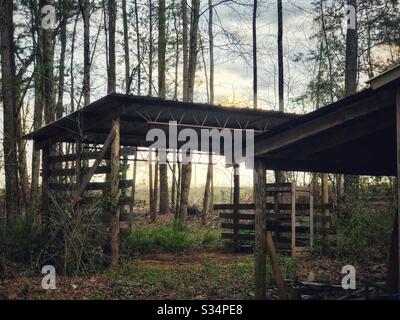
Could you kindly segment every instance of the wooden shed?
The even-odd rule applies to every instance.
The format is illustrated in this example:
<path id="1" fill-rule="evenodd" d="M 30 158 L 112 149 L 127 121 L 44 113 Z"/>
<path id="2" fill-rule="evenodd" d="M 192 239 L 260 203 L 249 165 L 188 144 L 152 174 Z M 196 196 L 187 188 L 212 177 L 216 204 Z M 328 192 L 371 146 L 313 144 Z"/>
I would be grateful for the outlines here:
<path id="1" fill-rule="evenodd" d="M 148 97 L 125 95 L 113 93 L 46 126 L 25 136 L 25 139 L 33 139 L 35 150 L 42 150 L 42 218 L 44 222 L 52 217 L 52 206 L 58 202 L 57 197 L 65 199 L 64 193 L 68 192 L 73 203 L 79 208 L 79 204 L 87 198 L 87 191 L 99 190 L 106 193 L 109 198 L 108 212 L 110 225 L 108 229 L 111 236 L 111 258 L 114 265 L 118 263 L 118 255 L 121 212 L 121 205 L 127 204 L 121 198 L 121 191 L 132 186 L 132 181 L 121 179 L 119 172 L 122 157 L 129 155 L 133 148 L 150 146 L 153 142 L 146 141 L 146 134 L 153 128 L 163 129 L 168 138 L 168 126 L 172 120 L 176 123 L 178 133 L 185 128 L 191 128 L 197 131 L 203 129 L 253 130 L 258 135 L 296 117 L 296 115 L 277 112 L 180 102 Z M 105 174 L 105 181 L 93 183 L 92 179 L 95 174 Z M 62 144 L 68 144 L 70 149 L 64 148 Z M 105 165 L 103 160 L 109 160 Z M 59 179 L 65 176 L 69 179 Z"/>
<path id="2" fill-rule="evenodd" d="M 255 163 L 254 190 L 256 206 L 256 296 L 261 299 L 265 296 L 265 214 L 265 170 L 278 170 L 377 176 L 397 176 L 398 192 L 400 189 L 400 66 L 397 66 L 369 81 L 369 87 L 361 92 L 308 114 L 285 123 L 269 131 L 259 135 L 255 139 Z M 400 206 L 398 205 L 397 217 L 393 234 L 391 255 L 388 278 L 388 284 L 398 292 L 399 284 L 399 224 Z"/>

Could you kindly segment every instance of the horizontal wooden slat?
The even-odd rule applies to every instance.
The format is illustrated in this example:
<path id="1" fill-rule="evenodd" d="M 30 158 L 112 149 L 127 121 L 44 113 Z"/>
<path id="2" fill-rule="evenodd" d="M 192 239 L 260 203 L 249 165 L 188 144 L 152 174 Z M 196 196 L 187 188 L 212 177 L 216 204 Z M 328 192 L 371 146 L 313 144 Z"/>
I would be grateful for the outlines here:
<path id="1" fill-rule="evenodd" d="M 232 204 L 217 204 L 219 205 L 214 205 L 214 210 L 218 211 L 219 210 L 234 210 L 234 205 Z M 315 203 L 314 208 L 315 211 L 323 210 L 327 209 L 328 210 L 332 210 L 334 205 L 330 204 L 321 205 Z M 297 203 L 296 206 L 296 211 L 309 211 L 310 209 L 310 204 L 306 203 Z M 238 208 L 240 209 L 238 210 L 255 210 L 255 205 L 253 204 L 240 204 Z M 290 204 L 279 204 L 278 206 L 278 210 L 286 211 L 290 211 L 292 209 L 292 205 Z M 266 205 L 266 209 L 269 210 L 275 210 L 275 204 L 273 203 L 267 203 Z M 309 213 L 296 212 L 296 215 L 309 215 Z"/>
<path id="2" fill-rule="evenodd" d="M 88 204 L 95 203 L 99 203 L 103 201 L 103 197 L 89 196 L 85 196 L 81 202 L 81 204 Z M 122 206 L 131 204 L 132 199 L 131 197 L 127 197 L 123 196 L 125 197 L 121 197 L 120 202 L 119 204 Z"/>
<path id="3" fill-rule="evenodd" d="M 214 210 L 232 210 L 235 208 L 234 204 L 216 204 L 218 205 L 214 205 Z M 255 204 L 240 204 L 238 208 L 240 209 L 238 210 L 255 210 Z"/>
<path id="4" fill-rule="evenodd" d="M 290 233 L 291 231 L 291 226 L 284 226 L 275 224 L 271 226 L 267 225 L 267 230 L 269 230 L 275 232 L 286 233 Z M 253 224 L 239 224 L 236 226 L 238 230 L 247 230 L 254 231 L 255 229 L 255 225 Z M 308 234 L 309 232 L 309 227 L 307 226 L 297 226 L 296 229 L 296 233 L 299 234 Z M 235 225 L 232 223 L 222 223 L 221 226 L 222 229 L 226 229 L 233 230 L 235 229 Z"/>
<path id="5" fill-rule="evenodd" d="M 241 234 L 237 235 L 237 237 L 238 240 L 254 241 L 255 239 L 255 235 L 245 234 Z M 234 234 L 230 233 L 222 233 L 222 239 L 234 240 Z"/>
<path id="6" fill-rule="evenodd" d="M 220 218 L 225 219 L 234 219 L 234 218 L 242 220 L 255 220 L 255 214 L 241 214 L 235 215 L 232 213 L 220 213 Z"/>
<path id="7" fill-rule="evenodd" d="M 62 155 L 50 156 L 49 158 L 49 162 L 55 163 L 62 162 L 69 162 L 76 161 L 77 157 L 77 154 L 68 154 L 66 155 Z M 93 160 L 97 159 L 100 155 L 100 151 L 92 151 L 88 152 L 83 152 L 80 156 L 81 160 Z M 120 156 L 123 157 L 129 156 L 134 154 L 135 150 L 134 148 L 121 148 L 120 152 Z M 110 151 L 107 151 L 103 159 L 106 160 L 110 159 Z"/>
<path id="8" fill-rule="evenodd" d="M 224 212 L 219 214 L 220 219 L 236 219 L 234 218 L 241 220 L 255 220 L 255 214 L 252 214 L 240 213 L 236 216 L 232 213 L 230 213 Z M 272 221 L 276 220 L 283 221 L 291 221 L 291 215 L 289 214 L 267 214 L 267 220 Z M 325 221 L 328 222 L 332 220 L 332 216 L 324 216 L 320 214 L 314 214 L 314 222 L 316 223 Z M 296 215 L 296 221 L 299 222 L 305 223 L 309 222 L 308 216 L 306 215 Z"/>
<path id="9" fill-rule="evenodd" d="M 58 191 L 72 191 L 76 189 L 76 184 L 68 183 L 50 183 L 49 186 L 50 189 Z M 110 186 L 110 182 L 94 182 L 88 184 L 85 190 L 87 191 L 100 190 L 105 190 L 109 188 Z M 133 182 L 133 180 L 121 180 L 119 183 L 119 188 L 122 189 L 128 188 L 132 186 Z"/>
<path id="10" fill-rule="evenodd" d="M 255 229 L 255 225 L 253 224 L 238 224 L 237 227 L 238 230 L 250 230 L 254 231 Z M 221 226 L 222 229 L 229 229 L 233 230 L 235 227 L 235 225 L 231 223 L 222 223 Z"/>
<path id="11" fill-rule="evenodd" d="M 50 170 L 50 176 L 74 176 L 76 175 L 76 171 L 73 167 L 72 169 L 54 169 Z M 96 170 L 94 174 L 106 174 L 111 172 L 111 167 L 109 166 L 99 166 Z M 86 174 L 89 172 L 90 168 L 83 168 L 82 170 L 82 174 Z"/>
<path id="12" fill-rule="evenodd" d="M 267 183 L 266 186 L 266 190 L 275 189 L 280 189 L 284 188 L 282 189 L 292 188 L 292 183 Z"/>

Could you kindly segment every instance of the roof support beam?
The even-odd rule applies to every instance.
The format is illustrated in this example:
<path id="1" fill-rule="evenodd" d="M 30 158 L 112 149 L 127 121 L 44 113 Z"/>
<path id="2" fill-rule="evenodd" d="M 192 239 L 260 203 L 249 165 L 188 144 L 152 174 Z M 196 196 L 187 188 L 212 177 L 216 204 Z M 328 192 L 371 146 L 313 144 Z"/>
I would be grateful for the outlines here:
<path id="1" fill-rule="evenodd" d="M 378 132 L 395 126 L 395 121 L 393 118 L 394 113 L 389 107 L 387 110 L 373 114 L 364 119 L 360 119 L 348 126 L 339 128 L 333 132 L 331 131 L 325 132 L 314 137 L 308 139 L 299 143 L 294 146 L 279 152 L 280 157 L 287 157 L 305 158 L 350 142 L 355 141 L 366 136 L 370 136 Z"/>
<path id="2" fill-rule="evenodd" d="M 380 110 L 389 105 L 384 101 L 385 99 L 389 100 L 391 95 L 387 96 L 374 96 L 366 100 L 359 101 L 355 103 L 339 108 L 335 111 L 297 126 L 295 128 L 287 130 L 281 133 L 266 139 L 263 141 L 256 141 L 255 156 L 261 156 L 278 150 L 289 145 L 310 137 L 348 122 Z"/>

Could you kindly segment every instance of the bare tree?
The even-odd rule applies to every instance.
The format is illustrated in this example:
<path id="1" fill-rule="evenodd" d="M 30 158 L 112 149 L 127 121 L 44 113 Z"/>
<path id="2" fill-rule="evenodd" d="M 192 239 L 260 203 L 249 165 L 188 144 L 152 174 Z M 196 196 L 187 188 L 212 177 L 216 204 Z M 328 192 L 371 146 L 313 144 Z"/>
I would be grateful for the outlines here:
<path id="1" fill-rule="evenodd" d="M 187 71 L 187 77 L 185 77 L 186 70 L 185 61 L 185 53 L 187 50 L 185 47 L 186 41 L 184 40 L 184 46 L 183 50 L 184 54 L 184 81 L 183 85 L 184 91 L 184 99 L 186 98 L 188 102 L 193 102 L 194 83 L 197 63 L 198 39 L 199 10 L 200 4 L 200 0 L 192 0 L 191 12 L 190 37 L 188 62 Z M 191 164 L 182 165 L 179 209 L 178 220 L 181 225 L 184 223 L 186 216 L 188 206 L 192 169 Z M 184 38 L 187 33 L 188 24 L 187 17 L 187 3 L 183 0 L 182 3 L 182 10 L 183 30 Z M 188 91 L 185 93 L 185 88 Z"/>
<path id="2" fill-rule="evenodd" d="M 278 12 L 278 60 L 279 78 L 278 82 L 279 92 L 279 110 L 283 113 L 285 109 L 284 106 L 284 76 L 283 53 L 283 13 L 282 0 L 277 0 Z"/>
<path id="3" fill-rule="evenodd" d="M 166 13 L 165 0 L 160 0 L 158 10 L 158 31 L 159 35 L 158 40 L 158 94 L 160 98 L 165 98 L 166 94 Z M 159 207 L 160 214 L 164 214 L 169 212 L 169 204 L 168 181 L 168 168 L 167 164 L 160 164 L 159 168 L 160 180 L 160 209 Z"/>
<path id="4" fill-rule="evenodd" d="M 256 109 L 258 108 L 258 81 L 257 54 L 257 10 L 258 4 L 257 0 L 254 0 L 253 9 L 252 27 L 252 31 L 253 55 L 253 108 Z"/>
<path id="5" fill-rule="evenodd" d="M 80 9 L 83 18 L 84 34 L 84 71 L 83 86 L 84 104 L 86 105 L 90 104 L 90 98 L 91 77 L 90 72 L 91 68 L 90 45 L 90 9 L 91 7 L 90 0 L 79 0 Z"/>
<path id="6" fill-rule="evenodd" d="M 20 214 L 20 200 L 18 172 L 16 119 L 17 111 L 17 88 L 18 84 L 16 80 L 15 54 L 14 37 L 13 10 L 13 1 L 1 0 L 0 3 L 1 7 L 0 18 L 0 32 L 1 44 L 0 48 L 1 60 L 2 82 L 3 116 L 4 129 L 3 130 L 3 144 L 4 152 L 6 196 L 5 200 L 6 204 L 6 216 L 8 225 L 14 223 L 18 218 Z"/>
<path id="7" fill-rule="evenodd" d="M 108 93 L 112 93 L 116 91 L 116 53 L 115 44 L 116 22 L 116 5 L 115 0 L 108 0 L 108 33 L 109 37 L 108 50 L 108 85 L 107 89 Z"/>
<path id="8" fill-rule="evenodd" d="M 345 92 L 346 96 L 349 96 L 355 94 L 357 89 L 358 60 L 358 30 L 356 25 L 356 29 L 350 28 L 347 29 L 346 44 L 346 51 L 345 74 Z M 359 178 L 356 176 L 345 175 L 344 180 L 344 191 L 345 195 L 349 195 L 353 189 L 357 186 L 359 182 Z M 347 5 L 351 6 L 357 10 L 357 0 L 347 0 Z"/>
<path id="9" fill-rule="evenodd" d="M 127 5 L 126 0 L 122 0 L 123 23 L 123 27 L 124 45 L 123 43 L 124 51 L 125 73 L 125 91 L 128 95 L 130 91 L 131 82 L 130 59 L 129 33 L 128 26 Z"/>
<path id="10" fill-rule="evenodd" d="M 214 52 L 213 15 L 213 9 L 214 11 L 212 0 L 209 0 L 208 3 L 209 16 L 208 23 L 209 51 L 209 63 L 210 67 L 209 84 L 209 103 L 214 105 Z M 212 198 L 211 196 L 213 187 L 212 184 L 213 172 L 212 153 L 209 156 L 209 162 L 207 170 L 206 182 L 205 187 L 203 202 L 202 217 L 202 225 L 205 225 L 207 220 L 207 215 L 209 211 L 212 206 Z"/>

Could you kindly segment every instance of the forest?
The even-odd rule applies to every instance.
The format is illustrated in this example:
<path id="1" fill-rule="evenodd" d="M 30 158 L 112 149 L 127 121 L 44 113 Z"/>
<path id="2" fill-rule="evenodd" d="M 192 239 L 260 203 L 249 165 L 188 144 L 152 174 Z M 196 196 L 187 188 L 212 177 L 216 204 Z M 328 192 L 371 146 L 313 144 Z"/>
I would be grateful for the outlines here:
<path id="1" fill-rule="evenodd" d="M 363 107 L 365 98 L 365 113 L 359 116 L 367 128 L 357 125 L 354 111 L 331 119 L 348 123 L 321 123 L 336 130 L 341 139 L 354 134 L 354 142 L 363 134 L 388 133 L 393 119 L 393 113 L 379 113 L 380 97 L 394 88 L 397 92 L 397 110 L 400 106 L 399 80 L 380 86 L 384 78 L 400 70 L 400 4 L 398 0 L 158 0 L 0 0 L 1 113 L 0 182 L 0 300 L 333 300 L 392 299 L 400 289 L 390 285 L 395 248 L 394 243 L 398 241 L 399 181 L 389 170 L 366 170 L 375 158 L 366 153 L 366 162 L 360 161 L 358 171 L 345 163 L 337 170 L 336 154 L 303 170 L 302 153 L 331 148 L 332 141 L 323 146 L 306 139 L 290 151 L 291 143 L 273 151 L 276 134 L 288 135 L 305 121 Z M 154 160 L 145 136 L 149 129 L 168 127 L 173 120 L 181 131 L 206 129 L 255 132 L 255 169 L 238 163 L 228 165 L 223 155 L 199 151 L 190 156 L 190 164 L 171 160 L 173 152 L 162 162 L 158 149 Z M 260 170 L 260 154 L 271 157 Z M 261 145 L 264 138 L 272 144 Z"/>

